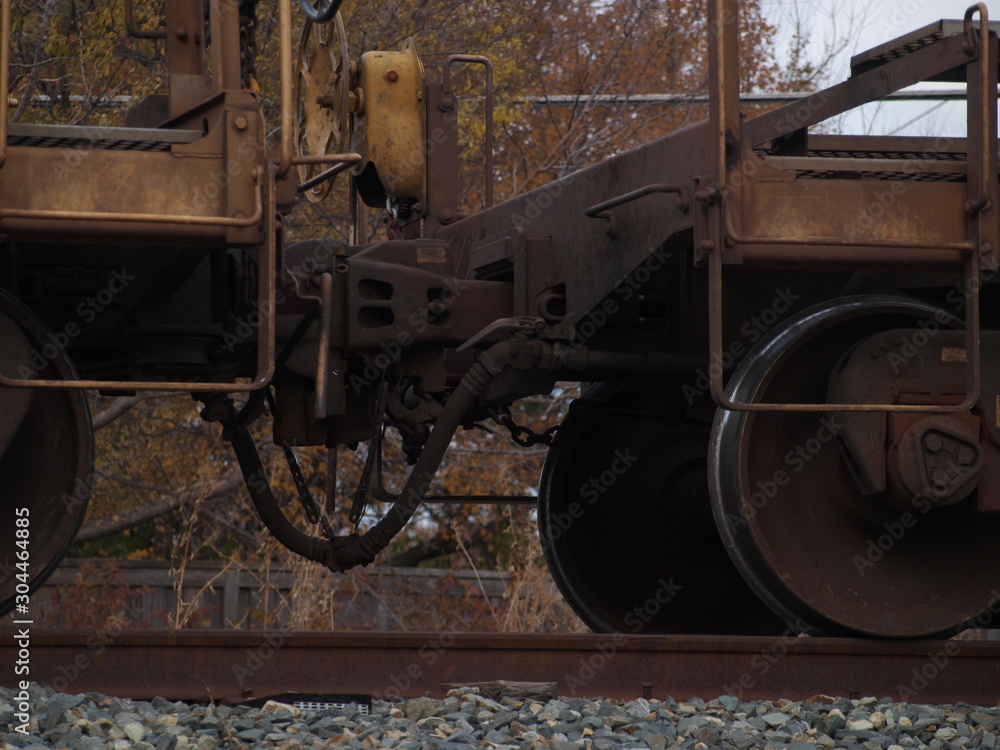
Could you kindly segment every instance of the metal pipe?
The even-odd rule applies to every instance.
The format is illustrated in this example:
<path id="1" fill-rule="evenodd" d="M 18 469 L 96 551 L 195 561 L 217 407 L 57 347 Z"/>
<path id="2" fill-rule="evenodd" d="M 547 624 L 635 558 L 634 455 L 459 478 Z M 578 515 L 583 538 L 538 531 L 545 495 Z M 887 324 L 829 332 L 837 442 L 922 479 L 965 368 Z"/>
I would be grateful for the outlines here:
<path id="1" fill-rule="evenodd" d="M 300 193 L 305 192 L 332 178 L 351 167 L 356 162 L 341 162 L 335 166 L 298 185 L 296 191 Z"/>
<path id="2" fill-rule="evenodd" d="M 325 419 L 327 415 L 327 389 L 329 374 L 329 354 L 332 314 L 333 282 L 332 275 L 327 271 L 320 277 L 321 296 L 320 323 L 315 382 L 315 398 L 314 417 L 319 420 Z"/>
<path id="3" fill-rule="evenodd" d="M 277 179 L 284 179 L 291 169 L 294 149 L 294 96 L 292 78 L 292 68 L 293 64 L 292 49 L 291 11 L 290 0 L 280 0 L 278 4 L 279 8 L 280 74 L 280 104 L 281 146 L 280 157 L 276 174 Z"/>
<path id="4" fill-rule="evenodd" d="M 292 158 L 292 165 L 331 164 L 342 163 L 353 164 L 361 161 L 363 157 L 359 154 L 353 153 L 344 153 L 340 154 L 323 154 L 307 156 L 296 156 Z"/>
<path id="5" fill-rule="evenodd" d="M 711 97 L 707 94 L 666 93 L 661 94 L 618 95 L 614 94 L 600 95 L 545 95 L 515 99 L 515 103 L 526 103 L 536 107 L 549 106 L 632 106 L 665 106 L 706 105 L 710 103 Z M 941 89 L 911 91 L 897 91 L 884 96 L 883 100 L 902 101 L 941 101 L 966 100 L 965 90 Z M 741 93 L 738 100 L 744 104 L 784 104 L 796 102 L 812 96 L 817 92 L 798 92 L 763 93 Z"/>
<path id="6" fill-rule="evenodd" d="M 0 219 L 35 219 L 85 221 L 100 221 L 161 224 L 165 223 L 204 226 L 217 226 L 243 228 L 253 227 L 260 223 L 263 216 L 263 200 L 261 194 L 263 188 L 259 186 L 256 197 L 256 204 L 254 214 L 247 218 L 213 217 L 144 213 L 96 212 L 29 209 L 14 209 L 0 208 Z"/>
<path id="7" fill-rule="evenodd" d="M 586 209 L 585 215 L 591 218 L 604 218 L 599 215 L 611 209 L 645 196 L 657 193 L 672 193 L 679 194 L 678 207 L 682 212 L 687 213 L 690 203 L 689 190 L 684 186 L 658 183 L 646 186 L 603 202 Z"/>

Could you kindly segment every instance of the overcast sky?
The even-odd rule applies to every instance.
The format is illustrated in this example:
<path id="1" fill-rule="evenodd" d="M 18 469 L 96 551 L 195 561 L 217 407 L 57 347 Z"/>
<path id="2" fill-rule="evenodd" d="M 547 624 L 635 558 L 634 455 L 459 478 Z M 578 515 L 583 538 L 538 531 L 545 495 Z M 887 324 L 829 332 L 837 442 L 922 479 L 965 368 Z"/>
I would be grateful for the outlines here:
<path id="1" fill-rule="evenodd" d="M 943 18 L 960 20 L 972 2 L 967 0 L 767 0 L 770 19 L 784 32 L 791 32 L 796 9 L 810 31 L 812 60 L 820 59 L 832 39 L 849 39 L 847 46 L 830 67 L 829 83 L 836 83 L 848 77 L 851 56 Z M 964 102 L 921 102 L 917 103 L 887 103 L 863 108 L 841 123 L 842 132 L 884 134 L 899 130 L 899 134 L 965 136 L 965 119 Z M 993 0 L 987 4 L 992 20 L 1000 20 L 1000 0 Z M 945 88 L 944 84 L 926 84 L 922 88 Z"/>

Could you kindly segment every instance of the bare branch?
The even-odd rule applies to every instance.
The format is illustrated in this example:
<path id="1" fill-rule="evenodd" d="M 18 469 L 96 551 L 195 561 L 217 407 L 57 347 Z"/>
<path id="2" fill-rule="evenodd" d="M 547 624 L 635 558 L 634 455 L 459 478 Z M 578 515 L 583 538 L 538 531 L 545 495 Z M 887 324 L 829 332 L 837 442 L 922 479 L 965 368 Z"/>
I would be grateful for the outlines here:
<path id="1" fill-rule="evenodd" d="M 92 421 L 94 430 L 100 430 L 120 417 L 136 405 L 150 399 L 173 397 L 181 394 L 169 392 L 151 392 L 129 397 L 122 397 L 115 400 L 111 406 L 93 416 Z"/>
<path id="2" fill-rule="evenodd" d="M 222 496 L 238 488 L 243 482 L 242 473 L 235 468 L 220 479 L 210 483 L 194 485 L 176 493 L 163 494 L 152 501 L 132 510 L 113 515 L 105 518 L 85 522 L 76 536 L 75 543 L 87 542 L 106 537 L 136 526 L 166 514 L 184 505 L 202 498 L 208 499 Z"/>

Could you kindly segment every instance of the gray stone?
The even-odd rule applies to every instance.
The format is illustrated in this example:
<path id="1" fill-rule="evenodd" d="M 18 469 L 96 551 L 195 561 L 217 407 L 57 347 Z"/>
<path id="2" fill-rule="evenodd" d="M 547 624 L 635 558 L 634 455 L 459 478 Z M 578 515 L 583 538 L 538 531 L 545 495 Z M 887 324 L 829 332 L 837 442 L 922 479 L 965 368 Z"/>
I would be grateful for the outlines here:
<path id="1" fill-rule="evenodd" d="M 700 716 L 694 715 L 696 716 L 686 716 L 678 721 L 677 726 L 678 735 L 687 735 L 693 733 L 693 731 L 703 726 L 707 723 L 706 719 Z"/>
<path id="2" fill-rule="evenodd" d="M 169 733 L 165 733 L 156 738 L 155 750 L 175 750 L 177 743 L 177 736 Z"/>
<path id="3" fill-rule="evenodd" d="M 840 710 L 834 710 L 828 714 L 822 724 L 821 731 L 830 736 L 834 736 L 835 732 L 842 730 L 846 725 L 846 718 Z"/>
<path id="4" fill-rule="evenodd" d="M 237 733 L 237 738 L 251 742 L 258 742 L 265 736 L 266 732 L 263 729 L 254 728 L 243 730 Z"/>
<path id="5" fill-rule="evenodd" d="M 972 722 L 981 726 L 988 732 L 993 732 L 997 727 L 998 721 L 997 717 L 980 711 L 974 711 L 969 714 L 967 718 Z"/>
<path id="6" fill-rule="evenodd" d="M 718 700 L 721 705 L 730 713 L 735 712 L 740 702 L 737 697 L 729 695 L 721 696 Z"/>
<path id="7" fill-rule="evenodd" d="M 747 720 L 752 728 L 759 732 L 763 732 L 768 730 L 769 726 L 760 716 L 755 716 Z"/>
<path id="8" fill-rule="evenodd" d="M 740 750 L 745 750 L 755 744 L 755 738 L 749 733 L 741 729 L 730 730 L 727 738 L 725 732 L 723 736 L 735 745 Z"/>
<path id="9" fill-rule="evenodd" d="M 438 712 L 439 706 L 439 702 L 430 698 L 419 698 L 406 702 L 403 706 L 403 710 L 408 718 L 415 721 L 433 715 Z"/>
<path id="10" fill-rule="evenodd" d="M 54 707 L 50 707 L 48 714 L 44 719 L 43 731 L 46 733 L 51 733 L 63 721 L 64 711 L 58 705 Z"/>

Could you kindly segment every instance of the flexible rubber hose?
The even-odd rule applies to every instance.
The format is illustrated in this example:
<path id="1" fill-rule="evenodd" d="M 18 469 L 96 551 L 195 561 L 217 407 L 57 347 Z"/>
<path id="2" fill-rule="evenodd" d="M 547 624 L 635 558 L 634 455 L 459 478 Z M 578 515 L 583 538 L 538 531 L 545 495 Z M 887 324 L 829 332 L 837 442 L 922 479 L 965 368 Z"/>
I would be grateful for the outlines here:
<path id="1" fill-rule="evenodd" d="M 402 529 L 416 511 L 427 492 L 447 449 L 465 414 L 479 399 L 487 385 L 510 363 L 512 358 L 509 343 L 503 342 L 492 347 L 473 365 L 449 398 L 430 435 L 397 501 L 380 521 L 352 544 L 335 550 L 336 566 L 343 569 L 370 562 Z"/>
<path id="2" fill-rule="evenodd" d="M 288 521 L 279 507 L 271 489 L 256 447 L 248 429 L 244 427 L 227 427 L 225 436 L 232 444 L 246 482 L 253 504 L 266 528 L 271 532 L 280 543 L 295 553 L 314 561 L 324 562 L 327 556 L 327 551 L 330 541 L 325 539 L 313 537 L 300 531 Z"/>
<path id="3" fill-rule="evenodd" d="M 232 444 L 245 479 L 253 503 L 263 523 L 282 545 L 307 559 L 322 563 L 333 570 L 342 571 L 372 562 L 377 554 L 386 547 L 411 518 L 425 496 L 449 445 L 466 412 L 476 403 L 486 387 L 513 359 L 507 342 L 492 346 L 470 369 L 446 403 L 398 500 L 380 521 L 362 536 L 345 536 L 329 539 L 314 537 L 300 531 L 284 516 L 275 499 L 252 437 L 246 427 L 227 426 L 225 435 Z"/>

